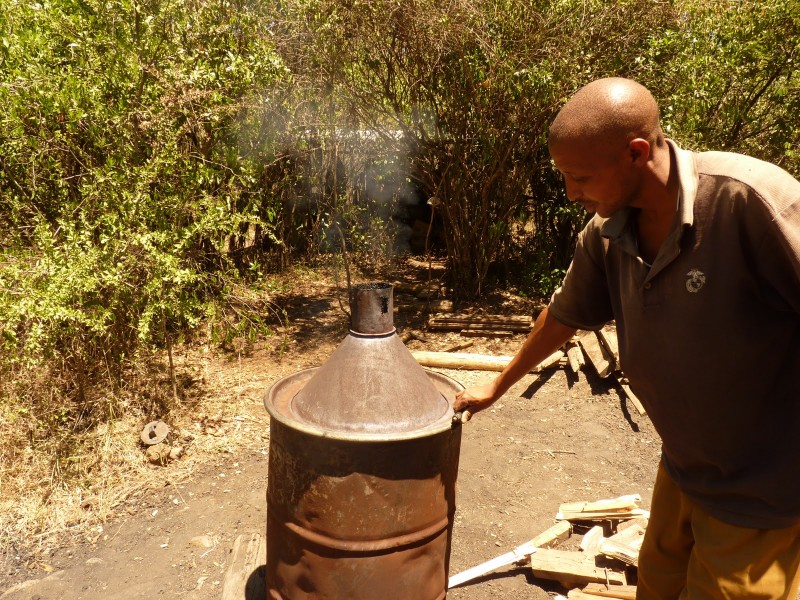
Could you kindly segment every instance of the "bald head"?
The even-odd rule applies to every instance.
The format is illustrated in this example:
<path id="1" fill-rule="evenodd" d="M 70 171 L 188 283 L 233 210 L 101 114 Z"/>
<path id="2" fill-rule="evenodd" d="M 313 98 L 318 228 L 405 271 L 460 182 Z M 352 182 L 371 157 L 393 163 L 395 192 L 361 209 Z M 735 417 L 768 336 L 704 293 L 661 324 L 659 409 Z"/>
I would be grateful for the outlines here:
<path id="1" fill-rule="evenodd" d="M 659 111 L 657 103 L 650 92 L 643 86 L 632 80 L 621 78 L 605 78 L 589 83 L 578 91 L 561 109 L 549 130 L 548 141 L 549 146 L 563 142 L 580 140 L 587 143 L 600 143 L 604 144 L 625 143 L 635 138 L 647 139 L 651 146 L 662 146 L 664 142 L 659 122 Z"/>

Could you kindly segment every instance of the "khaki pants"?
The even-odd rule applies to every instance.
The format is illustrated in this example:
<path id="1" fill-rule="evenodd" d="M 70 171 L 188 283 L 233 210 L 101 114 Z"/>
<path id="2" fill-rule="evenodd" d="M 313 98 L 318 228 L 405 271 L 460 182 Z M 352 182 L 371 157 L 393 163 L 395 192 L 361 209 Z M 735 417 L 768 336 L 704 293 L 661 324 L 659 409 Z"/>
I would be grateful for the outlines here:
<path id="1" fill-rule="evenodd" d="M 769 530 L 748 529 L 729 525 L 712 517 L 688 500 L 660 465 L 654 488 L 650 519 L 639 557 L 639 576 L 636 600 L 711 600 L 734 599 L 795 600 L 800 586 L 800 525 L 785 529 Z"/>

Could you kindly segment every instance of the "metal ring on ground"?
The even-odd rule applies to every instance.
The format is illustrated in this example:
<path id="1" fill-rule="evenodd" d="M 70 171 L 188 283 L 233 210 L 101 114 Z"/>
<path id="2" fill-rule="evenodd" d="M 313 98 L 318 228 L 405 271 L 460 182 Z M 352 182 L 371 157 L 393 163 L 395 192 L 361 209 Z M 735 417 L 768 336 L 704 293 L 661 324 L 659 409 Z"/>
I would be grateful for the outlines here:
<path id="1" fill-rule="evenodd" d="M 140 435 L 141 441 L 146 445 L 151 446 L 163 442 L 167 437 L 170 430 L 168 425 L 162 421 L 152 421 L 144 427 Z"/>

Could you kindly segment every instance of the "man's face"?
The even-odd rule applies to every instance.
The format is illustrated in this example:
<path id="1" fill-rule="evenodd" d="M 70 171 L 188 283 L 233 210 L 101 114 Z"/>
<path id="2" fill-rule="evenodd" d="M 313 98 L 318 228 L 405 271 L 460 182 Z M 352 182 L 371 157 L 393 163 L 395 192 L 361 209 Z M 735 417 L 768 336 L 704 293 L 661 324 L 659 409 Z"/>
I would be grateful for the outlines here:
<path id="1" fill-rule="evenodd" d="M 639 188 L 639 175 L 627 147 L 611 146 L 599 143 L 591 144 L 580 141 L 561 141 L 550 147 L 550 151 L 555 167 L 563 175 L 568 199 L 579 203 L 590 213 L 595 212 L 605 219 L 624 207 L 632 205 L 637 197 Z"/>

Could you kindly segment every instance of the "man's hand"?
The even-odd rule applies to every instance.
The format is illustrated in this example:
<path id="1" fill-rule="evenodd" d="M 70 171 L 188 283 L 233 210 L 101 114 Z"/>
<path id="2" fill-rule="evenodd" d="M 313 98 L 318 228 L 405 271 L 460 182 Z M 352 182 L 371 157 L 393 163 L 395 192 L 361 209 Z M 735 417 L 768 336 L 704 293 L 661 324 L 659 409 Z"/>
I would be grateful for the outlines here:
<path id="1" fill-rule="evenodd" d="M 457 394 L 454 403 L 454 411 L 461 414 L 460 420 L 465 423 L 471 415 L 486 409 L 495 402 L 528 372 L 565 343 L 574 335 L 576 329 L 563 324 L 549 315 L 549 311 L 546 307 L 540 314 L 522 347 L 501 373 L 490 383 L 469 388 Z"/>
<path id="2" fill-rule="evenodd" d="M 487 408 L 493 404 L 500 396 L 494 382 L 488 384 L 470 387 L 456 394 L 454 405 L 454 412 L 463 412 L 468 411 L 470 415 L 474 414 Z"/>

